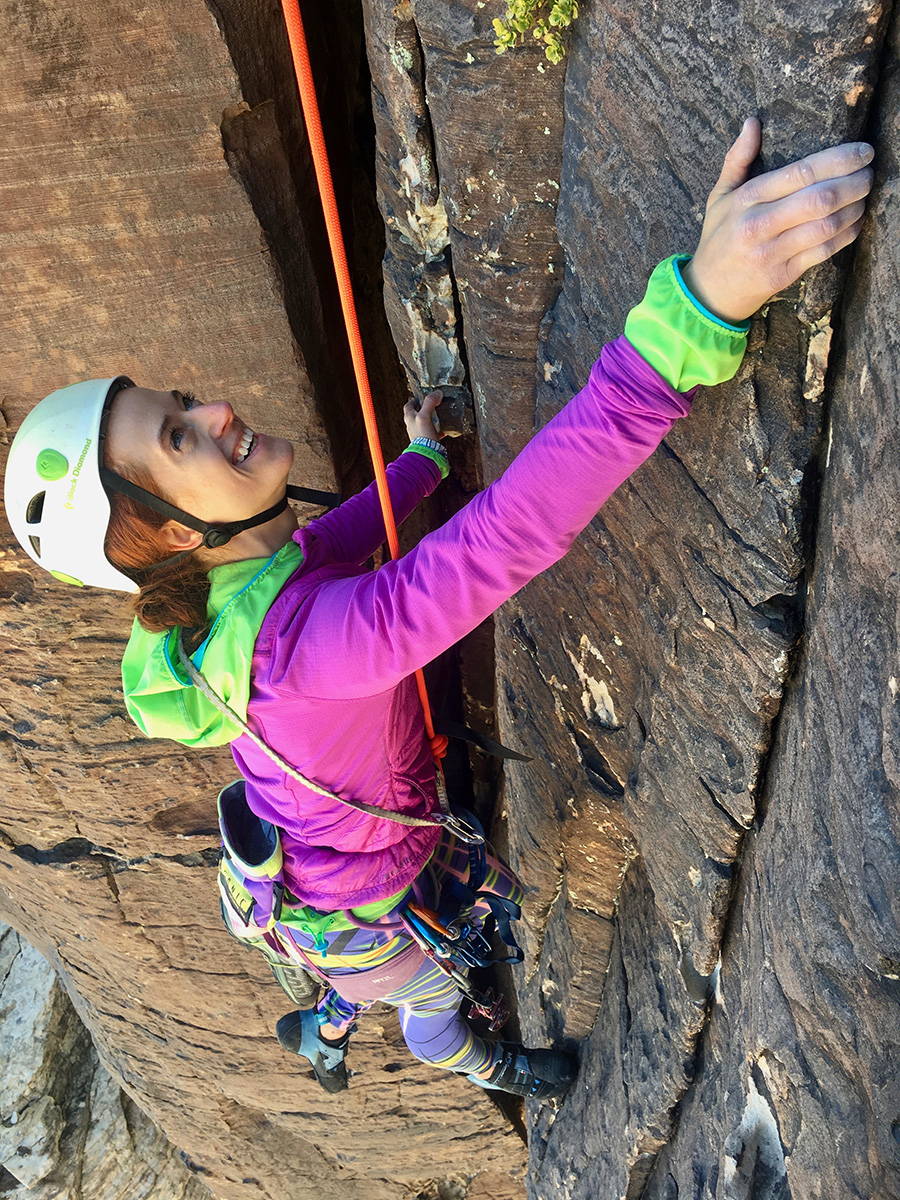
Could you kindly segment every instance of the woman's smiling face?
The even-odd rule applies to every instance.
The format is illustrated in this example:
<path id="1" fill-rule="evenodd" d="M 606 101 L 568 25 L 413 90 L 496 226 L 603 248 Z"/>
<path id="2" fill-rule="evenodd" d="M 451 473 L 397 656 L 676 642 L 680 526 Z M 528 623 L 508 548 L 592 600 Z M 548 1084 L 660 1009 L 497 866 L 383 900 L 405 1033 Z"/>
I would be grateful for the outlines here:
<path id="1" fill-rule="evenodd" d="M 258 433 L 243 423 L 226 401 L 202 404 L 189 393 L 156 391 L 131 386 L 120 391 L 113 400 L 107 428 L 107 448 L 109 465 L 125 473 L 132 469 L 148 475 L 155 481 L 155 492 L 184 511 L 207 522 L 230 522 L 250 517 L 269 508 L 283 497 L 295 450 L 288 440 Z M 185 539 L 199 541 L 201 536 L 179 525 Z"/>

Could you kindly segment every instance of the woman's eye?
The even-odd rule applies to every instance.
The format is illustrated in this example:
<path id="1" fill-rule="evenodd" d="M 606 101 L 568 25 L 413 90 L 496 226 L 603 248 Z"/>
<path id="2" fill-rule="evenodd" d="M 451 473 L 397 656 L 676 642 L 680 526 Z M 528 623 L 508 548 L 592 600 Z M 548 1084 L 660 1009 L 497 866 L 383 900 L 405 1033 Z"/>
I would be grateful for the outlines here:
<path id="1" fill-rule="evenodd" d="M 177 394 L 185 410 L 189 410 L 201 404 L 201 403 L 192 392 L 178 392 Z M 180 450 L 185 431 L 177 427 L 173 427 L 170 434 L 170 442 L 174 450 Z"/>

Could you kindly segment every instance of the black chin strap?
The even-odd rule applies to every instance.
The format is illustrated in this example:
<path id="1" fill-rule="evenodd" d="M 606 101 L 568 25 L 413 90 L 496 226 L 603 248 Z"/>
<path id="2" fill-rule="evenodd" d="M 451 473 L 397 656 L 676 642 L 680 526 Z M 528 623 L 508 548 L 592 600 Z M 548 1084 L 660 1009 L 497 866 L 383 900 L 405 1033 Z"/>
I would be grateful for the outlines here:
<path id="1" fill-rule="evenodd" d="M 172 505 L 107 468 L 101 465 L 100 470 L 101 481 L 106 489 L 121 493 L 151 508 L 161 515 L 203 534 L 202 546 L 213 549 L 226 545 L 232 538 L 244 531 L 266 523 L 278 516 L 288 507 L 288 498 L 332 508 L 340 504 L 343 500 L 338 494 L 288 485 L 284 497 L 269 508 L 251 517 L 234 522 L 208 523 Z M 149 571 L 185 557 L 197 548 L 193 548 L 169 557 L 162 562 L 143 569 Z"/>

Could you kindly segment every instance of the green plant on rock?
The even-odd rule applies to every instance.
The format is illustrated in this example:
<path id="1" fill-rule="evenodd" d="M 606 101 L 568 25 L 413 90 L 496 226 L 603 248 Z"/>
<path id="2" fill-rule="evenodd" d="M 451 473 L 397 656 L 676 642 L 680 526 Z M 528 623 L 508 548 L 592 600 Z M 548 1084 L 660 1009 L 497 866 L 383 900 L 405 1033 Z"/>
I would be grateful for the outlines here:
<path id="1" fill-rule="evenodd" d="M 533 38 L 540 39 L 544 44 L 545 56 L 552 63 L 558 63 L 566 55 L 561 35 L 556 30 L 569 27 L 578 15 L 578 0 L 506 0 L 505 18 L 494 18 L 492 24 L 496 35 L 494 45 L 497 54 L 502 54 L 509 48 L 518 45 L 530 29 Z"/>

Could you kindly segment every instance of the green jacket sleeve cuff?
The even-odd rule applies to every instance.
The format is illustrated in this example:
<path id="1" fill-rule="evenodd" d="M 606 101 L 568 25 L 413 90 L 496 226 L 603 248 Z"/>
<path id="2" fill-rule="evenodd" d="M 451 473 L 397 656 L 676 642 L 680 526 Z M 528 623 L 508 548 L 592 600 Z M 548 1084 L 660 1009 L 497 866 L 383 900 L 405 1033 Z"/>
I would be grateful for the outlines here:
<path id="1" fill-rule="evenodd" d="M 448 456 L 443 452 L 433 450 L 426 446 L 411 444 L 404 449 L 403 453 L 408 453 L 412 452 L 420 454 L 432 459 L 440 468 L 442 480 L 447 478 L 449 471 L 449 463 Z"/>
<path id="2" fill-rule="evenodd" d="M 745 352 L 750 320 L 734 326 L 711 313 L 691 294 L 683 279 L 680 268 L 692 259 L 690 254 L 674 255 L 660 263 L 651 274 L 644 299 L 629 312 L 623 332 L 636 350 L 676 391 L 685 392 L 698 385 L 712 386 L 729 380 L 736 374 Z"/>

